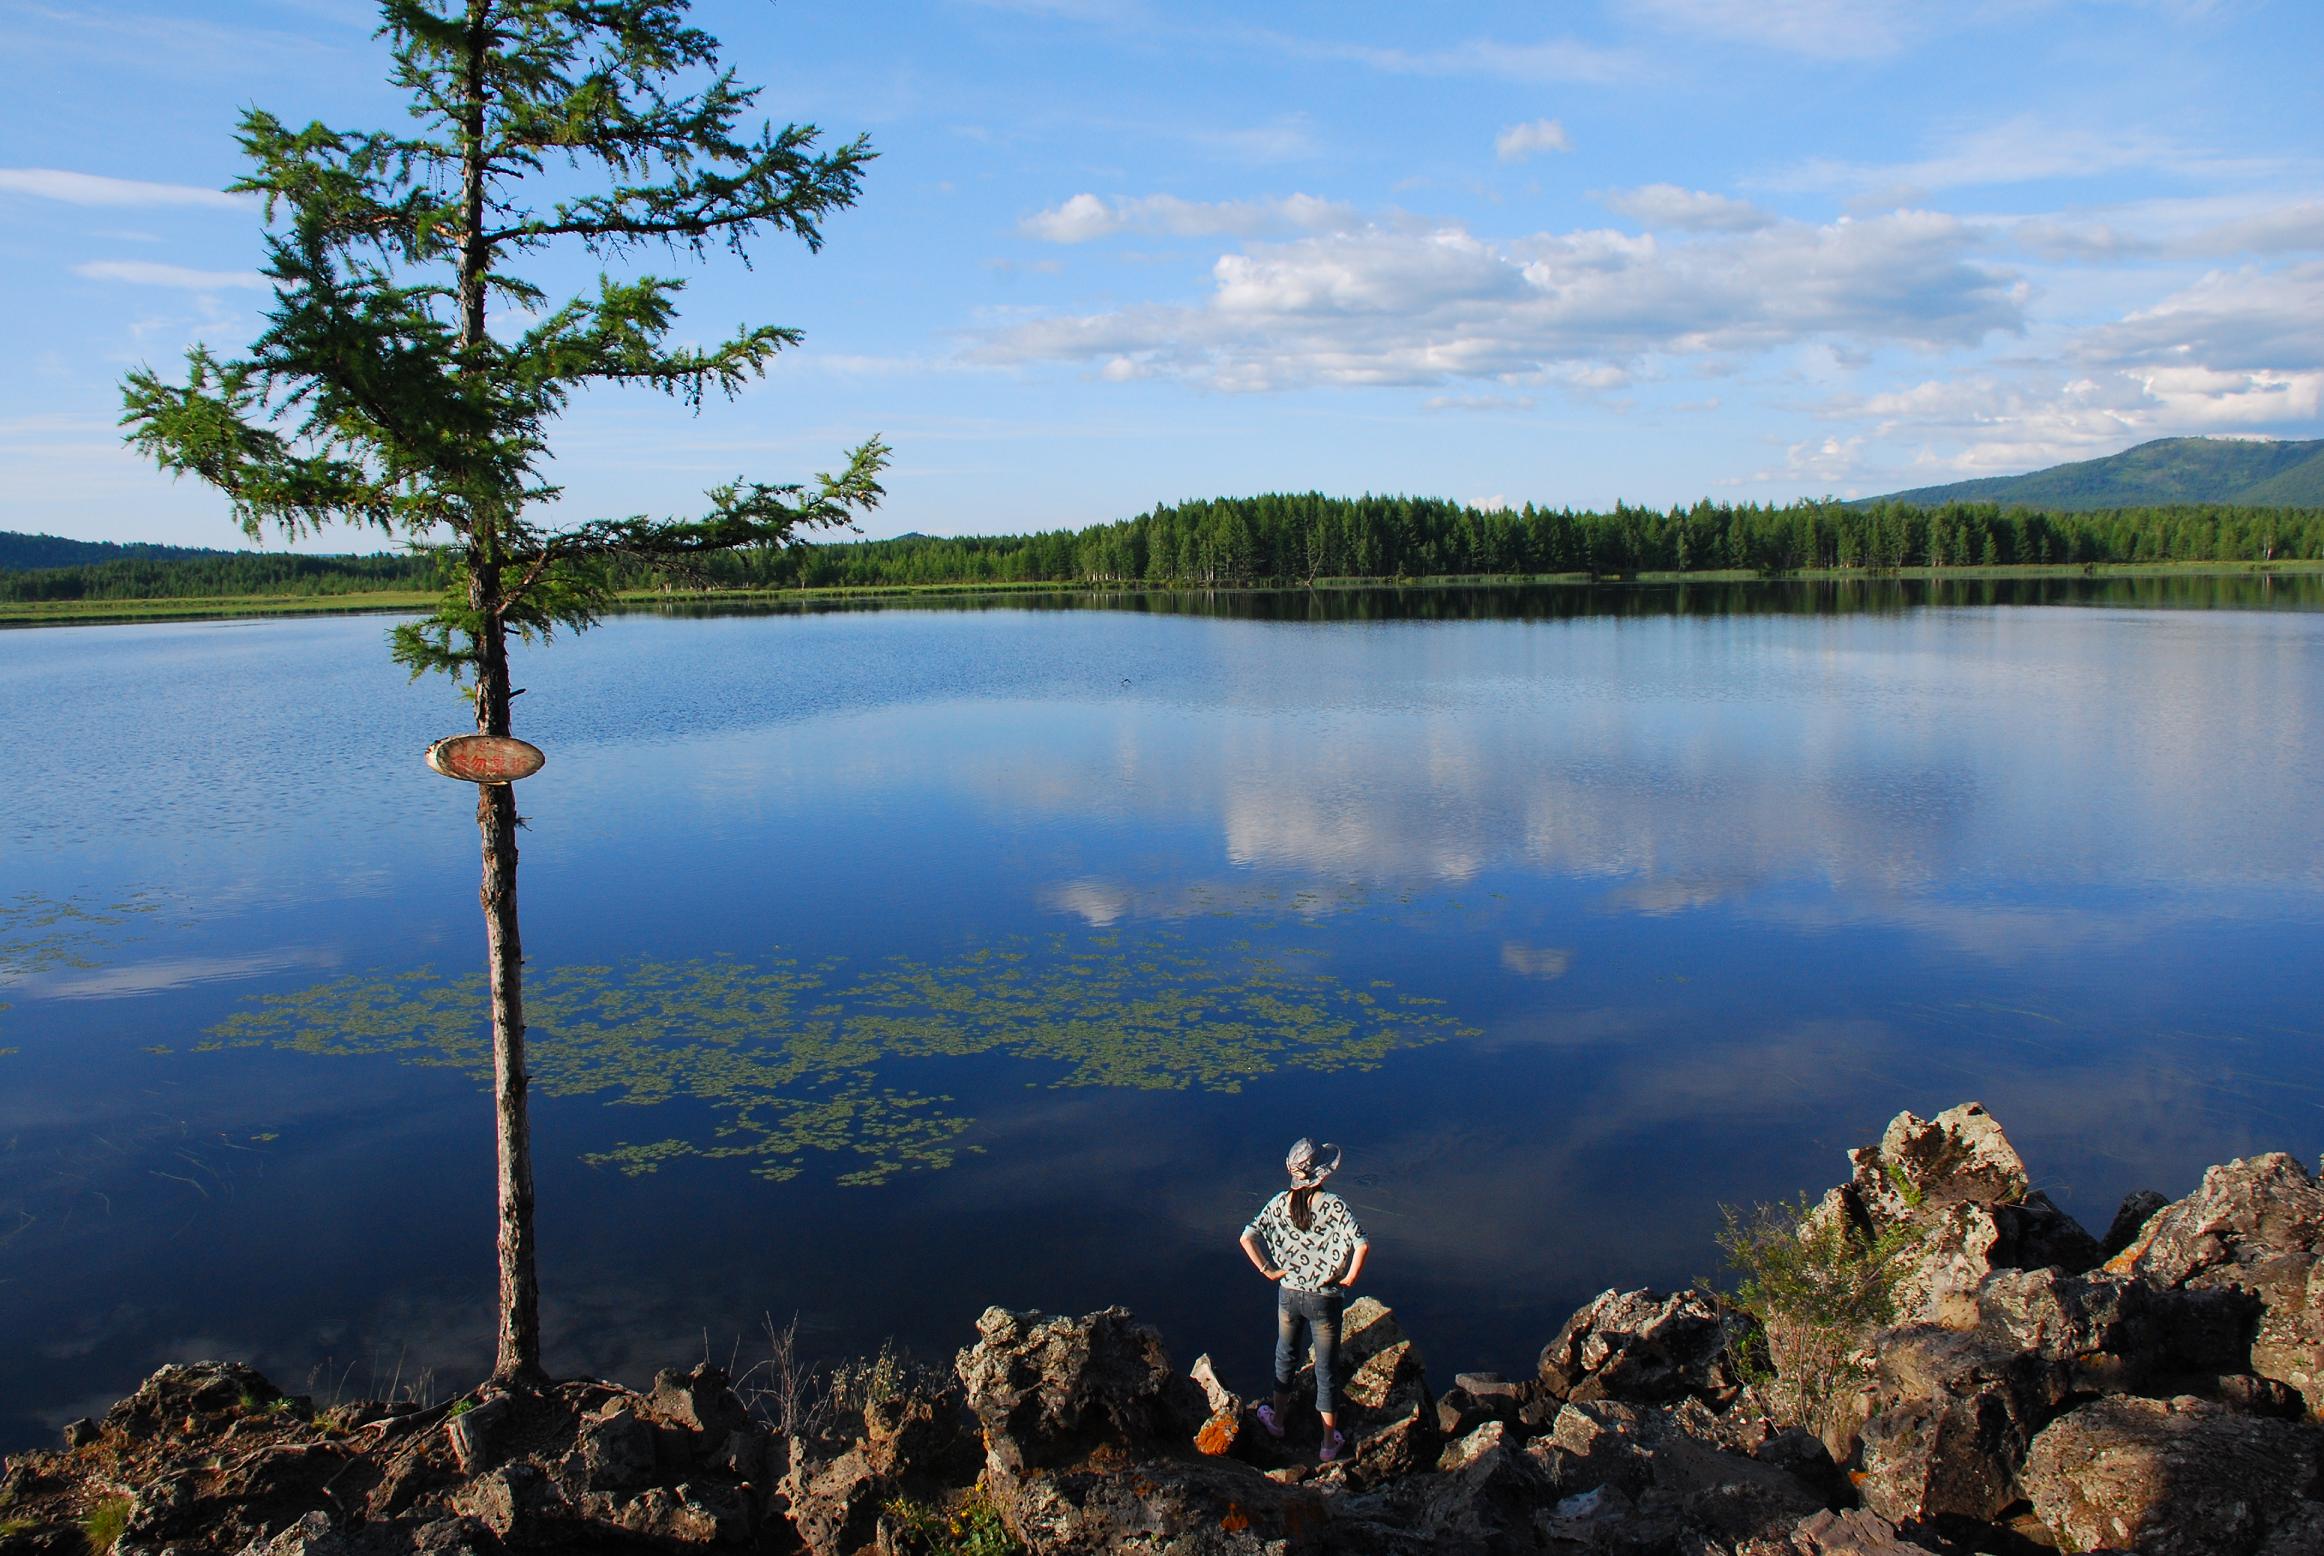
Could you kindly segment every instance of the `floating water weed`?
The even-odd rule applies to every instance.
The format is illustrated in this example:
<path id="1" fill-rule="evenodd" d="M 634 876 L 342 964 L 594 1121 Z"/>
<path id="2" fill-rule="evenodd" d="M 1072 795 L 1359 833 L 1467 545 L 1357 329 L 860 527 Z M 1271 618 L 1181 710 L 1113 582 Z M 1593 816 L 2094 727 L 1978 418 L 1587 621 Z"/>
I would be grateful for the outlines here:
<path id="1" fill-rule="evenodd" d="M 1286 1065 L 1319 1071 L 1376 1066 L 1391 1053 L 1470 1032 L 1432 998 L 1356 990 L 1329 973 L 1313 947 L 1200 946 L 1173 928 L 1008 941 L 932 962 L 894 955 L 858 972 L 841 959 L 719 957 L 549 969 L 527 990 L 535 1088 L 548 1096 L 599 1095 L 608 1105 L 646 1107 L 678 1101 L 709 1105 L 719 1117 L 708 1137 L 622 1141 L 583 1159 L 636 1175 L 685 1157 L 746 1159 L 761 1177 L 790 1179 L 818 1152 L 853 1160 L 837 1181 L 860 1185 L 954 1164 L 972 1121 L 949 1094 L 905 1084 L 923 1062 L 952 1059 L 1010 1060 L 1036 1067 L 1038 1086 L 1230 1091 Z M 489 1062 L 481 1002 L 472 982 L 421 969 L 392 975 L 336 978 L 292 994 L 264 996 L 210 1030 L 197 1052 L 266 1046 L 322 1055 L 371 1055 L 485 1075 Z"/>

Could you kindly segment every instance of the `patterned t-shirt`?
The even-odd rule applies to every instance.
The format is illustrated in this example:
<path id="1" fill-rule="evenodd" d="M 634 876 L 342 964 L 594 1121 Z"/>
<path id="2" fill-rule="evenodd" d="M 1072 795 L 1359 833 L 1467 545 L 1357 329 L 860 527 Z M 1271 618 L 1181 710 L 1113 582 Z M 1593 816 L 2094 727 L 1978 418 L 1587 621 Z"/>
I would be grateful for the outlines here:
<path id="1" fill-rule="evenodd" d="M 1282 1285 L 1297 1291 L 1318 1292 L 1330 1289 L 1345 1271 L 1357 1245 L 1367 1240 L 1345 1203 L 1333 1194 L 1318 1192 L 1313 1200 L 1311 1226 L 1303 1232 L 1290 1221 L 1288 1191 L 1273 1196 L 1245 1229 L 1245 1235 L 1256 1233 L 1275 1265 L 1285 1272 Z"/>

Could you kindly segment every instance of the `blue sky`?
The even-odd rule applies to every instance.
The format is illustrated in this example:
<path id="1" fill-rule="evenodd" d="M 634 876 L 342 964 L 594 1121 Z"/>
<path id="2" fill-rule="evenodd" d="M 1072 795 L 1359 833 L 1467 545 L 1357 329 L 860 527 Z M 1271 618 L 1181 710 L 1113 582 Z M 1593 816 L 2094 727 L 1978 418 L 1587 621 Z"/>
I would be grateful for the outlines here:
<path id="1" fill-rule="evenodd" d="M 820 255 L 766 244 L 756 266 L 689 267 L 688 316 L 705 334 L 745 321 L 799 325 L 807 338 L 761 385 L 699 415 L 645 393 L 579 402 L 560 442 L 566 516 L 686 512 L 720 479 L 799 479 L 875 431 L 896 447 L 888 502 L 865 533 L 966 533 L 1076 526 L 1186 497 L 1311 488 L 1582 505 L 1868 493 L 2095 456 L 2168 434 L 2324 437 L 2324 7 L 2307 0 L 1955 0 L 1637 0 L 1630 4 L 1212 5 L 1193 0 L 708 1 L 696 9 L 772 116 L 870 136 L 882 155 Z M 213 193 L 239 171 L 232 126 L 244 105 L 358 129 L 397 121 L 369 8 L 352 0 L 0 1 L 0 273 L 12 302 L 0 338 L 0 529 L 227 546 L 239 539 L 214 495 L 151 471 L 117 443 L 118 377 L 136 363 L 172 364 L 189 341 L 246 344 L 265 304 L 255 208 Z M 578 262 L 544 279 L 585 285 Z"/>

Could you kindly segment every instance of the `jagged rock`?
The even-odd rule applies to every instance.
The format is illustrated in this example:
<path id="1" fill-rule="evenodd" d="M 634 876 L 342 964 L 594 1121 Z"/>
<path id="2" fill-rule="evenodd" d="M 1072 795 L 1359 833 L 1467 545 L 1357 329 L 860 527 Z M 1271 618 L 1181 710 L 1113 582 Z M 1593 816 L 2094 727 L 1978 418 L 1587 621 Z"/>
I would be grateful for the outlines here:
<path id="1" fill-rule="evenodd" d="M 1557 1449 L 1562 1456 L 1549 1467 L 1562 1487 L 1574 1492 L 1612 1485 L 1632 1494 L 1643 1489 L 1650 1479 L 1648 1429 L 1638 1409 L 1619 1401 L 1599 1400 L 1567 1405 L 1561 1408 L 1547 1437 L 1533 1446 Z"/>
<path id="2" fill-rule="evenodd" d="M 1443 1447 L 1433 1473 L 1416 1474 L 1395 1486 L 1382 1505 L 1385 1521 L 1427 1549 L 1487 1553 L 1537 1550 L 1533 1535 L 1535 1515 L 1555 1502 L 1557 1489 L 1538 1462 L 1520 1451 L 1506 1422 L 1491 1421 Z"/>
<path id="3" fill-rule="evenodd" d="M 1484 1404 L 1457 1385 L 1438 1397 L 1435 1408 L 1439 1436 L 1447 1441 L 1458 1440 L 1495 1417 Z"/>
<path id="4" fill-rule="evenodd" d="M 666 1546 L 696 1546 L 744 1542 L 750 1535 L 753 1522 L 747 1505 L 733 1488 L 707 1484 L 683 1483 L 673 1487 L 654 1486 L 616 1502 L 605 1521 L 626 1532 Z"/>
<path id="5" fill-rule="evenodd" d="M 2084 1404 L 2047 1426 L 2036 1440 L 2021 1473 L 2022 1484 L 2043 1524 L 2069 1549 L 2134 1550 L 2145 1556 L 2244 1556 L 2269 1547 L 2273 1535 L 2308 1527 L 2320 1464 L 2318 1431 L 2307 1425 L 2244 1416 L 2207 1401 L 2113 1397 Z"/>
<path id="6" fill-rule="evenodd" d="M 2183 1285 L 2213 1271 L 2261 1265 L 2282 1254 L 2316 1255 L 2324 1245 L 2324 1192 L 2296 1159 L 2280 1151 L 2210 1167 L 2196 1192 L 2164 1207 L 2146 1221 L 2136 1238 L 2108 1263 L 2114 1273 L 2140 1276 L 2164 1285 Z"/>
<path id="7" fill-rule="evenodd" d="M 1209 1410 L 1208 1417 L 1197 1431 L 1194 1442 L 1198 1452 L 1213 1456 L 1226 1454 L 1233 1449 L 1241 1434 L 1245 1404 L 1243 1400 L 1219 1380 L 1208 1353 L 1197 1358 L 1188 1375 L 1202 1392 Z"/>
<path id="8" fill-rule="evenodd" d="M 581 1489 L 592 1491 L 609 1492 L 633 1489 L 649 1482 L 654 1476 L 656 1460 L 654 1432 L 627 1405 L 621 1405 L 582 1427 L 576 1449 Z"/>
<path id="9" fill-rule="evenodd" d="M 1736 1556 L 1935 1556 L 1932 1548 L 1902 1535 L 1892 1523 L 1869 1510 L 1860 1509 L 1824 1510 L 1805 1516 L 1784 1535 L 1747 1540 L 1736 1547 Z"/>
<path id="10" fill-rule="evenodd" d="M 635 1402 L 636 1415 L 655 1430 L 658 1457 L 665 1468 L 686 1469 L 726 1440 L 728 1434 L 749 1424 L 748 1412 L 722 1369 L 703 1363 L 685 1371 L 665 1368 L 656 1374 L 651 1392 Z"/>
<path id="11" fill-rule="evenodd" d="M 959 1354 L 956 1366 L 969 1409 L 984 1429 L 988 1461 L 1011 1470 L 1065 1462 L 1103 1443 L 1136 1449 L 1186 1441 L 1207 1416 L 1202 1396 L 1192 1381 L 1172 1370 L 1158 1334 L 1118 1306 L 1076 1319 L 1012 1312 L 993 1306 L 978 1320 L 979 1341 Z"/>
<path id="12" fill-rule="evenodd" d="M 1574 1314 L 1541 1354 L 1537 1368 L 1541 1393 L 1579 1402 L 1612 1398 L 1640 1404 L 1668 1402 L 1690 1394 L 1717 1400 L 1732 1398 L 1738 1386 L 1726 1355 L 1726 1337 L 1717 1305 L 1709 1295 L 1688 1289 L 1668 1295 L 1644 1288 L 1628 1292 L 1606 1291 Z"/>
<path id="13" fill-rule="evenodd" d="M 791 1468 L 781 1487 L 794 1529 L 807 1550 L 818 1556 L 838 1556 L 856 1550 L 873 1537 L 880 1507 L 891 1492 L 860 1444 L 819 1465 L 813 1465 L 799 1444 L 793 1444 Z"/>
<path id="14" fill-rule="evenodd" d="M 63 1441 L 68 1449 L 83 1447 L 96 1442 L 100 1434 L 97 1424 L 91 1419 L 83 1417 L 68 1423 L 62 1430 Z"/>
<path id="15" fill-rule="evenodd" d="M 445 1423 L 445 1434 L 461 1473 L 473 1476 L 492 1466 L 503 1456 L 507 1428 L 514 1413 L 513 1406 L 505 1396 L 493 1395 L 483 1399 L 464 1411 L 455 1412 Z"/>
<path id="16" fill-rule="evenodd" d="M 116 1404 L 104 1417 L 102 1427 L 131 1439 L 143 1439 L 168 1429 L 190 1436 L 199 1432 L 203 1419 L 250 1409 L 263 1409 L 286 1396 L 256 1370 L 240 1363 L 204 1362 L 165 1366 L 153 1373 L 130 1397 Z"/>
<path id="17" fill-rule="evenodd" d="M 1854 1172 L 1852 1187 L 1868 1213 L 1883 1223 L 1900 1223 L 1928 1217 L 1956 1204 L 2016 1203 L 2026 1197 L 2031 1185 L 2022 1159 L 1981 1103 L 1969 1102 L 1944 1111 L 1930 1121 L 1905 1110 L 1888 1124 L 1878 1146 L 1856 1148 L 1848 1153 Z"/>
<path id="18" fill-rule="evenodd" d="M 497 1468 L 473 1480 L 451 1500 L 454 1512 L 473 1519 L 504 1544 L 529 1545 L 546 1543 L 550 1529 L 571 1519 L 573 1508 L 557 1485 L 533 1463 L 520 1461 Z"/>
<path id="19" fill-rule="evenodd" d="M 2262 1307 L 2249 1351 L 2251 1371 L 2261 1377 L 2281 1382 L 2300 1393 L 2310 1413 L 2324 1414 L 2324 1260 L 2310 1259 L 2301 1271 L 2279 1266 L 2255 1278 Z"/>
<path id="20" fill-rule="evenodd" d="M 1684 1432 L 1671 1432 L 1652 1450 L 1648 1460 L 1651 1484 L 1637 1500 L 1643 1513 L 1662 1516 L 1690 1530 L 1723 1542 L 1763 1537 L 1790 1529 L 1803 1517 L 1821 1509 L 1822 1499 L 1781 1468 L 1710 1445 Z"/>
<path id="21" fill-rule="evenodd" d="M 443 1518 L 410 1525 L 390 1524 L 341 1529 L 319 1511 L 307 1514 L 269 1537 L 244 1545 L 237 1556 L 500 1556 L 503 1547 L 486 1529 L 467 1518 Z"/>
<path id="22" fill-rule="evenodd" d="M 1355 1478 L 1368 1482 L 1408 1472 L 1434 1462 L 1440 1446 L 1435 1409 L 1417 1347 L 1403 1334 L 1390 1308 L 1365 1296 L 1347 1305 L 1342 1315 L 1340 1353 L 1345 1381 L 1341 1387 L 1340 1426 L 1354 1446 L 1352 1469 Z M 1295 1391 L 1313 1388 L 1311 1364 L 1295 1383 Z"/>
<path id="23" fill-rule="evenodd" d="M 1864 1506 L 1902 1525 L 1944 1516 L 1990 1519 L 2015 1498 L 2015 1474 L 2037 1429 L 2064 1396 L 2066 1370 L 2046 1357 L 1995 1345 L 1981 1335 L 1923 1329 L 1891 1332 L 1879 1356 L 1877 1391 L 1886 1404 L 1861 1431 L 1861 1469 L 1855 1477 Z"/>
<path id="24" fill-rule="evenodd" d="M 2272 1152 L 2212 1167 L 2194 1193 L 2155 1212 L 2107 1266 L 2109 1271 L 2191 1291 L 2240 1292 L 2258 1305 L 2246 1334 L 2249 1371 L 2299 1389 L 2312 1413 L 2324 1413 L 2324 1274 L 2318 1273 L 2318 1256 L 2324 1253 L 2324 1191 L 2293 1156 Z M 2245 1361 L 2225 1361 L 2218 1371 L 2244 1371 Z"/>
<path id="25" fill-rule="evenodd" d="M 2151 1189 L 2135 1190 L 2125 1196 L 2100 1243 L 2101 1254 L 2110 1260 L 2134 1241 L 2151 1215 L 2169 1203 L 2165 1195 Z"/>
<path id="26" fill-rule="evenodd" d="M 1376 1548 L 1375 1542 L 1358 1538 L 1356 1521 L 1336 1519 L 1322 1498 L 1305 1487 L 1284 1486 L 1231 1459 L 1199 1457 L 1115 1463 L 1118 1453 L 1100 1452 L 1082 1465 L 1062 1469 L 988 1470 L 986 1486 L 1011 1530 L 1033 1556 L 1083 1556 L 1087 1553 L 1137 1552 L 1173 1556 L 1275 1556 L 1288 1548 L 1334 1550 Z M 1412 1549 L 1389 1536 L 1389 1549 Z"/>

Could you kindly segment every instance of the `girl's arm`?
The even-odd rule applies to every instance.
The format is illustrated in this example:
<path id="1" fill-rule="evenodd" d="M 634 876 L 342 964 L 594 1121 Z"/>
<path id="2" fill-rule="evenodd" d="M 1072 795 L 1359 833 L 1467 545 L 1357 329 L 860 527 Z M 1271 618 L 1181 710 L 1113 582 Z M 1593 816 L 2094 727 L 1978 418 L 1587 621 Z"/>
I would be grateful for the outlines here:
<path id="1" fill-rule="evenodd" d="M 1368 1255 L 1369 1242 L 1359 1241 L 1354 1246 L 1352 1255 L 1348 1268 L 1336 1284 L 1343 1288 L 1353 1286 L 1365 1266 Z"/>
<path id="2" fill-rule="evenodd" d="M 1246 1229 L 1240 1239 L 1240 1246 L 1260 1274 L 1271 1281 L 1280 1281 L 1285 1273 L 1282 1269 L 1270 1267 L 1261 1248 L 1255 1231 Z"/>

